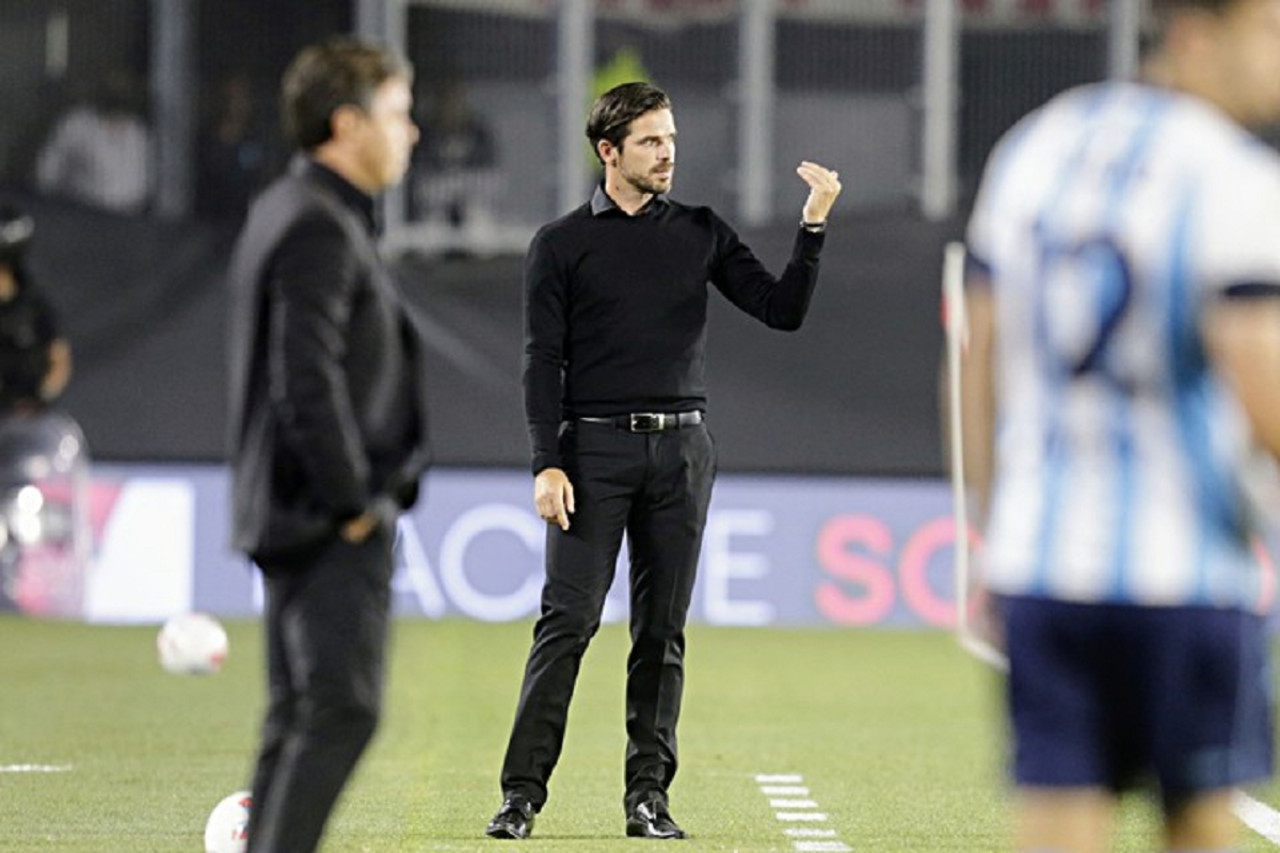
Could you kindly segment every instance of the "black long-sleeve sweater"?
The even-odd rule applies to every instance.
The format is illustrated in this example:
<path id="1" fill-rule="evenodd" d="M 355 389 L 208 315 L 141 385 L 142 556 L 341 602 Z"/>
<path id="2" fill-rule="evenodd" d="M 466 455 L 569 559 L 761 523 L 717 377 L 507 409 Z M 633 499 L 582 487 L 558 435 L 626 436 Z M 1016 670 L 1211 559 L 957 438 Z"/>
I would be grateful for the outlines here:
<path id="1" fill-rule="evenodd" d="M 704 371 L 708 282 L 735 305 L 772 328 L 791 331 L 799 328 L 807 312 L 817 278 L 823 234 L 799 229 L 792 256 L 781 278 L 771 274 L 731 228 L 709 208 L 685 206 L 659 195 L 634 217 L 626 214 L 598 187 L 590 202 L 542 228 L 532 241 L 525 264 L 525 341 L 523 383 L 534 474 L 548 467 L 561 467 L 557 437 L 562 420 L 638 412 L 679 412 L 706 409 Z"/>

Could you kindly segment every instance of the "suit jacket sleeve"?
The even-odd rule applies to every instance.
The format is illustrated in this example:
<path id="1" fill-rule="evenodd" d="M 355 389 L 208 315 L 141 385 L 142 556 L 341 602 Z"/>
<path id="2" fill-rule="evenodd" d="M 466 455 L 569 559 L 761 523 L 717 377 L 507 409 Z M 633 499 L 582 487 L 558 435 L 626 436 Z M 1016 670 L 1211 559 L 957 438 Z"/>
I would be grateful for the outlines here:
<path id="1" fill-rule="evenodd" d="M 342 225 L 322 214 L 302 219 L 286 235 L 277 249 L 268 286 L 272 305 L 268 347 L 268 371 L 271 405 L 277 409 L 283 440 L 307 476 L 312 500 L 341 520 L 360 514 L 370 501 L 369 486 L 370 471 L 344 369 L 350 314 L 360 283 L 361 269 L 358 255 Z"/>

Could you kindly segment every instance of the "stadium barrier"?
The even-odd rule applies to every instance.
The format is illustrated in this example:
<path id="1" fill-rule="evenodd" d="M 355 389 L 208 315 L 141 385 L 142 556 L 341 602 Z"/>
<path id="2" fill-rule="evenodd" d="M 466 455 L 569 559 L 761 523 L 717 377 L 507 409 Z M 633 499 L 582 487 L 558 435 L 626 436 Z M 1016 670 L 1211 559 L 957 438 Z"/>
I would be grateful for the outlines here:
<path id="1" fill-rule="evenodd" d="M 721 475 L 711 507 L 690 620 L 713 625 L 950 628 L 955 624 L 953 566 L 956 531 L 945 481 Z M 261 594 L 254 570 L 228 548 L 228 477 L 222 466 L 139 466 L 97 465 L 90 492 L 94 558 L 86 580 L 82 618 L 94 622 L 153 622 L 192 608 L 228 618 L 251 616 L 260 610 Z M 530 477 L 515 470 L 433 470 L 426 480 L 423 502 L 401 522 L 395 588 L 397 614 L 407 618 L 458 618 L 497 622 L 533 618 L 538 608 L 545 524 L 532 510 Z M 626 547 L 604 614 L 607 622 L 626 618 Z M 1259 607 L 1270 609 L 1275 594 L 1274 570 L 1268 561 Z"/>
<path id="2" fill-rule="evenodd" d="M 951 626 L 953 619 L 951 572 L 954 531 L 947 489 L 942 482 L 721 475 L 711 507 L 691 620 L 722 625 Z M 228 477 L 222 466 L 143 466 L 97 465 L 90 490 L 94 556 L 84 587 L 83 619 L 95 622 L 149 622 L 192 608 L 231 618 L 252 615 L 261 606 L 255 571 L 228 547 Z M 436 470 L 427 477 L 424 502 L 401 522 L 396 583 L 396 611 L 403 616 L 497 621 L 529 618 L 537 612 L 545 525 L 532 510 L 529 476 L 506 470 Z M 622 568 L 610 593 L 605 620 L 626 617 L 626 571 Z M 39 613 L 39 602 L 27 602 L 27 610 Z"/>

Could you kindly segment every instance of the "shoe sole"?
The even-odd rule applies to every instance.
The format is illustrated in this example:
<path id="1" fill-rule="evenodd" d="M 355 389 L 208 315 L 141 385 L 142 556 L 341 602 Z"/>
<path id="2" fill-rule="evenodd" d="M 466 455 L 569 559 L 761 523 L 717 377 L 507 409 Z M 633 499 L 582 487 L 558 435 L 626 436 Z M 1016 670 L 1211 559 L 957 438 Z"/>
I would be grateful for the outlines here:
<path id="1" fill-rule="evenodd" d="M 628 827 L 626 833 L 627 837 L 640 838 L 646 838 L 656 840 L 678 840 L 687 839 L 688 835 L 683 832 L 667 834 L 652 834 L 641 828 L 636 828 Z"/>
<path id="2" fill-rule="evenodd" d="M 485 833 L 488 837 L 501 840 L 522 840 L 528 838 L 529 834 L 527 831 L 521 834 L 504 827 L 491 827 L 486 829 Z"/>

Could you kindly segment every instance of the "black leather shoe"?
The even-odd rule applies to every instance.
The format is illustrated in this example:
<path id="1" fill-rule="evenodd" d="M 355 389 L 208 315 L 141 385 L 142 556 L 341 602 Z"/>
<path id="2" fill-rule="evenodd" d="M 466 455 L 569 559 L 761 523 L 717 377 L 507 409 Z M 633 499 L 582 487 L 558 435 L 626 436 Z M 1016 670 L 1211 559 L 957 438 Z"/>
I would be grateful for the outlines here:
<path id="1" fill-rule="evenodd" d="M 656 839 L 687 839 L 687 833 L 677 825 L 671 816 L 666 802 L 660 798 L 655 797 L 640 803 L 628 814 L 626 824 L 626 836 Z"/>
<path id="2" fill-rule="evenodd" d="M 526 839 L 533 828 L 535 811 L 532 804 L 523 796 L 511 796 L 506 799 L 501 807 L 486 827 L 486 835 L 496 839 Z"/>

